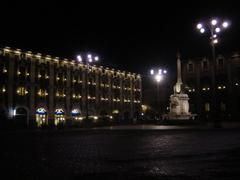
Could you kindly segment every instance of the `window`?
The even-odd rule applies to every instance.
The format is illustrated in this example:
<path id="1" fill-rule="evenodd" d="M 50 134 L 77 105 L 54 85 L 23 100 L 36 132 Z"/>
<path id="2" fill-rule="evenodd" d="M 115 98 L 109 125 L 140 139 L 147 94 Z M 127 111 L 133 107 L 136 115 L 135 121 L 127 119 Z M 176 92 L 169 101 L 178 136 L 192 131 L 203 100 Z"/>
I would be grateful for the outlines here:
<path id="1" fill-rule="evenodd" d="M 193 72 L 193 65 L 194 64 L 190 63 L 188 65 L 188 72 Z"/>
<path id="2" fill-rule="evenodd" d="M 24 95 L 28 94 L 28 92 L 26 88 L 24 87 L 21 87 L 17 88 L 17 94 L 20 96 L 26 96 Z"/>
<path id="3" fill-rule="evenodd" d="M 220 110 L 222 111 L 226 111 L 226 104 L 222 102 L 220 104 Z"/>
<path id="4" fill-rule="evenodd" d="M 46 89 L 39 89 L 38 94 L 40 97 L 46 97 L 48 94 Z"/>
<path id="5" fill-rule="evenodd" d="M 218 58 L 218 65 L 219 69 L 223 69 L 224 65 L 224 61 L 221 57 L 219 60 Z"/>
<path id="6" fill-rule="evenodd" d="M 203 70 L 208 70 L 208 62 L 207 61 L 203 61 Z"/>
<path id="7" fill-rule="evenodd" d="M 210 103 L 205 103 L 205 112 L 209 112 L 210 110 Z"/>

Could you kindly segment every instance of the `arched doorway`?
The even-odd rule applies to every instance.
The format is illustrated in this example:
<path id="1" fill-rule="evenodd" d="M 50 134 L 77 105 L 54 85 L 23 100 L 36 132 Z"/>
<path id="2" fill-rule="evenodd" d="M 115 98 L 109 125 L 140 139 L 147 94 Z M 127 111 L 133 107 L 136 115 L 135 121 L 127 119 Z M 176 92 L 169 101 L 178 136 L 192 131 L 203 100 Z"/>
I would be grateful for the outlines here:
<path id="1" fill-rule="evenodd" d="M 16 127 L 20 128 L 24 128 L 28 126 L 28 112 L 26 108 L 22 107 L 19 107 L 14 110 L 15 112 L 14 111 L 15 117 Z"/>
<path id="2" fill-rule="evenodd" d="M 113 119 L 115 122 L 120 122 L 120 117 L 119 110 L 115 109 L 117 110 L 114 110 L 112 111 Z"/>
<path id="3" fill-rule="evenodd" d="M 60 123 L 65 123 L 65 121 L 64 110 L 62 109 L 56 109 L 55 112 L 54 124 L 57 125 Z"/>
<path id="4" fill-rule="evenodd" d="M 36 111 L 36 122 L 38 127 L 41 127 L 43 125 L 47 125 L 48 123 L 47 111 L 43 108 L 38 108 Z"/>
<path id="5" fill-rule="evenodd" d="M 81 113 L 79 109 L 73 109 L 71 112 L 71 114 L 73 118 L 73 120 L 78 121 L 80 121 L 84 118 L 81 117 Z"/>

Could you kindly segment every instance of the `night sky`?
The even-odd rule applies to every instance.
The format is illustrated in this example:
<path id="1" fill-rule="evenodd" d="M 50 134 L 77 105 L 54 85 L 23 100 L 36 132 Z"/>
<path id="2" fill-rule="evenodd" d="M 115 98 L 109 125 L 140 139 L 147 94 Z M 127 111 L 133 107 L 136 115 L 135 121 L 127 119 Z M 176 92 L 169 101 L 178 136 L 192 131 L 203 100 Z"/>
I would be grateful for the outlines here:
<path id="1" fill-rule="evenodd" d="M 70 58 L 74 58 L 77 53 L 91 51 L 98 54 L 101 58 L 101 65 L 123 70 L 131 71 L 143 74 L 147 74 L 150 68 L 156 66 L 165 67 L 174 73 L 176 52 L 179 50 L 183 59 L 194 57 L 208 56 L 211 51 L 207 34 L 203 35 L 199 34 L 196 30 L 196 25 L 199 21 L 213 17 L 221 17 L 231 20 L 231 27 L 221 34 L 221 42 L 217 49 L 217 53 L 229 54 L 239 49 L 240 35 L 240 18 L 239 7 L 236 2 L 226 1 L 195 1 L 192 3 L 177 3 L 173 1 L 164 4 L 160 1 L 153 3 L 149 1 L 144 2 L 126 3 L 122 1 L 106 2 L 97 3 L 93 1 L 75 3 L 68 1 L 68 3 L 61 3 L 57 1 L 51 3 L 41 4 L 35 3 L 2 3 L 0 12 L 1 18 L 1 29 L 0 44 L 3 46 L 8 46 L 55 56 Z"/>

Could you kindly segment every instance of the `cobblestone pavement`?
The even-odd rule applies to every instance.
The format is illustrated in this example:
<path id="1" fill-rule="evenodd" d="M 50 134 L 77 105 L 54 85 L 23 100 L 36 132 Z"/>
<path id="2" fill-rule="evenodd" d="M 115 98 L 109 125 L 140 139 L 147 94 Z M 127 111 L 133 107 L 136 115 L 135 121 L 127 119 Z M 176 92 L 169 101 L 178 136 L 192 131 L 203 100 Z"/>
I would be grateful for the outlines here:
<path id="1" fill-rule="evenodd" d="M 177 179 L 238 179 L 240 174 L 240 129 L 220 129 L 218 130 L 174 130 L 170 131 L 128 130 L 120 130 L 116 131 L 104 130 L 95 130 L 72 132 L 59 132 L 55 131 L 51 132 L 1 133 L 1 150 L 2 178 L 4 174 L 9 179 L 79 179 Z"/>

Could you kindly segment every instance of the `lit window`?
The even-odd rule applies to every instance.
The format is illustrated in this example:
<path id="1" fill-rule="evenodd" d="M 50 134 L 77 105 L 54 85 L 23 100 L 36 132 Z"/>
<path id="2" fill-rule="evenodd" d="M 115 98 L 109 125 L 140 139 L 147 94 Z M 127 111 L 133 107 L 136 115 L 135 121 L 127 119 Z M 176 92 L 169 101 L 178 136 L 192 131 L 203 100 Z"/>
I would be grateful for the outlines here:
<path id="1" fill-rule="evenodd" d="M 25 87 L 20 87 L 18 88 L 17 89 L 17 94 L 20 96 L 26 96 L 24 95 L 28 94 L 28 92 Z"/>
<path id="2" fill-rule="evenodd" d="M 3 94 L 4 93 L 6 92 L 6 91 L 5 87 L 3 86 L 1 90 Z"/>
<path id="3" fill-rule="evenodd" d="M 47 90 L 43 89 L 39 89 L 38 94 L 40 97 L 44 97 L 48 95 Z"/>
<path id="4" fill-rule="evenodd" d="M 3 69 L 3 73 L 7 73 L 7 70 L 5 66 Z"/>
<path id="5" fill-rule="evenodd" d="M 205 103 L 205 111 L 208 112 L 210 111 L 210 103 Z"/>

